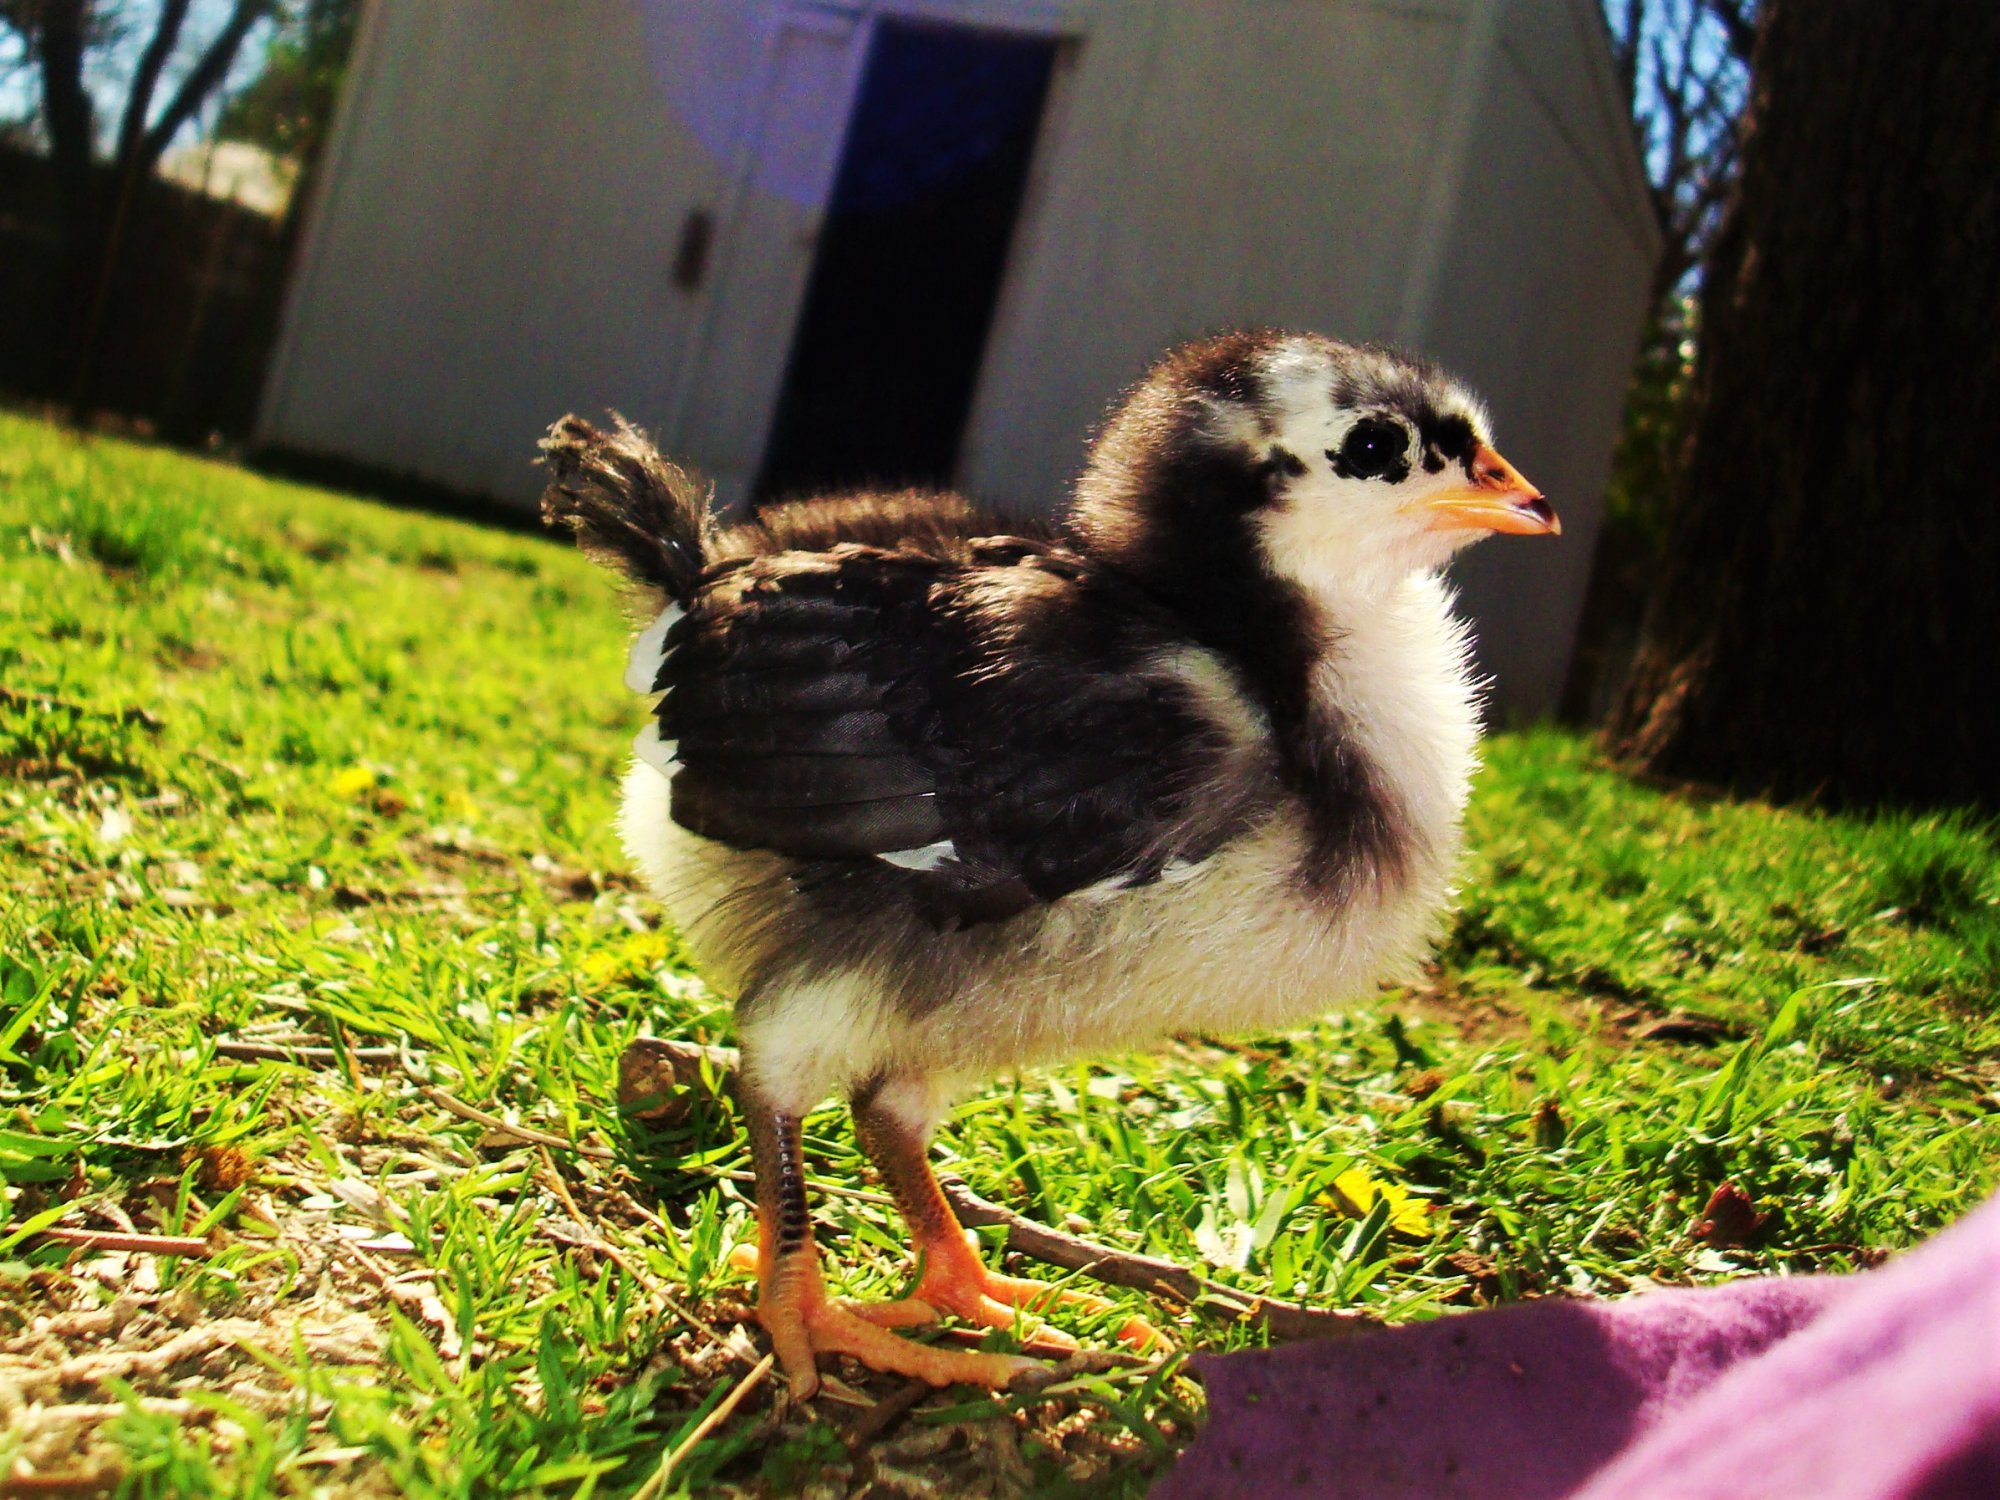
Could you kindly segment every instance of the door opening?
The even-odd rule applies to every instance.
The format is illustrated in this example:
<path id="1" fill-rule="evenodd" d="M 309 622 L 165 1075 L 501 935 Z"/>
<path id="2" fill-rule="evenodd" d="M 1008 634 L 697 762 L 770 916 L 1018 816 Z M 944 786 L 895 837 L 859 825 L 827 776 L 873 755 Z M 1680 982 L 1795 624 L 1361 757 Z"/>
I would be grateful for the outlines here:
<path id="1" fill-rule="evenodd" d="M 945 485 L 951 480 L 1049 86 L 1056 41 L 939 24 L 883 19 L 873 37 L 755 491 L 758 500 L 861 485 Z"/>

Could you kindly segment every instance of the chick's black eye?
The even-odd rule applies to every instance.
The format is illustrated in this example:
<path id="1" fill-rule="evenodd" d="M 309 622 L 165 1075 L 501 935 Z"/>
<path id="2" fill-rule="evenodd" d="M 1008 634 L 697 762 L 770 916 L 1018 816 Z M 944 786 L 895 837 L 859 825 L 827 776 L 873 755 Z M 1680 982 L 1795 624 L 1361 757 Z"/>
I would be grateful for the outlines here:
<path id="1" fill-rule="evenodd" d="M 1398 423 L 1381 419 L 1363 419 L 1350 430 L 1339 449 L 1327 453 L 1338 475 L 1348 478 L 1401 480 L 1407 473 L 1408 436 Z"/>

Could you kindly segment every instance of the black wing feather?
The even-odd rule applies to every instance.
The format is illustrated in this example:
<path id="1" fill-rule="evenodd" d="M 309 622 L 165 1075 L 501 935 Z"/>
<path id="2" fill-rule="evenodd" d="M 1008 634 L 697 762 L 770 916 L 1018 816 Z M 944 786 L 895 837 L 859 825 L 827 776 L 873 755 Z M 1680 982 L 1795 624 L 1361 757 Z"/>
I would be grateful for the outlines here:
<path id="1" fill-rule="evenodd" d="M 718 567 L 669 635 L 660 714 L 663 736 L 678 743 L 671 812 L 685 827 L 716 840 L 812 860 L 851 860 L 949 842 L 956 856 L 934 869 L 888 871 L 925 911 L 957 925 L 1004 915 L 1115 876 L 1133 885 L 1156 879 L 1168 858 L 1202 859 L 1241 824 L 1242 808 L 1201 804 L 1226 743 L 1186 694 L 1151 664 L 1183 642 L 1148 602 L 1049 542 L 1008 538 L 928 550 L 841 546 L 819 554 L 775 553 Z"/>
<path id="2" fill-rule="evenodd" d="M 706 760 L 773 755 L 872 756 L 905 753 L 904 741 L 897 737 L 885 714 L 875 709 L 779 716 L 705 715 L 691 711 L 692 697 L 678 704 L 672 716 L 682 760 Z"/>
<path id="3" fill-rule="evenodd" d="M 934 793 L 880 800 L 773 809 L 744 799 L 731 782 L 697 768 L 685 768 L 675 776 L 671 810 L 676 821 L 698 834 L 740 847 L 771 848 L 794 857 L 813 859 L 848 859 L 922 846 L 944 837 L 944 827 Z"/>
<path id="4" fill-rule="evenodd" d="M 796 714 L 819 715 L 880 710 L 881 687 L 867 672 L 835 669 L 819 670 L 803 665 L 769 668 L 740 666 L 718 670 L 679 670 L 679 662 L 671 658 L 663 679 L 673 696 L 663 718 L 663 728 L 673 738 L 681 720 L 779 719 Z"/>

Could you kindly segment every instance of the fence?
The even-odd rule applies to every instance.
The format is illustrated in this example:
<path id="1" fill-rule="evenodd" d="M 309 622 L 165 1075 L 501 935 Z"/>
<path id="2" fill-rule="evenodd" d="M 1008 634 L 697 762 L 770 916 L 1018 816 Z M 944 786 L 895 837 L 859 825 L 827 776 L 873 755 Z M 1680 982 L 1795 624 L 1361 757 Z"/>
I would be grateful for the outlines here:
<path id="1" fill-rule="evenodd" d="M 129 208 L 123 253 L 108 286 L 97 254 L 73 249 L 76 239 L 94 246 L 96 235 L 73 236 L 50 163 L 32 152 L 0 147 L 0 389 L 18 399 L 67 401 L 78 394 L 79 358 L 94 306 L 101 333 L 82 393 L 88 404 L 150 425 L 165 437 L 182 442 L 243 438 L 250 431 L 276 326 L 289 254 L 289 235 L 282 221 L 159 179 L 145 181 Z M 109 168 L 96 167 L 83 222 L 101 224 L 116 189 Z"/>

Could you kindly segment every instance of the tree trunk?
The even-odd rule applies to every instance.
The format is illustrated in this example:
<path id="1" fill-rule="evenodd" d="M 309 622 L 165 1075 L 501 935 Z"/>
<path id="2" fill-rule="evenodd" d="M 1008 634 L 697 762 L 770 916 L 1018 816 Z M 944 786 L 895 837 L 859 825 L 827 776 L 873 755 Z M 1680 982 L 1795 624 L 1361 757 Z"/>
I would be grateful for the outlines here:
<path id="1" fill-rule="evenodd" d="M 82 0 L 48 0 L 42 8 L 29 13 L 37 22 L 35 29 L 22 33 L 39 65 L 42 94 L 42 114 L 59 189 L 64 195 L 74 221 L 85 218 L 94 128 L 93 106 L 83 78 L 88 41 L 89 10 Z"/>
<path id="2" fill-rule="evenodd" d="M 2000 161 L 2000 6 L 1989 0 L 1930 0 L 1891 9 L 1857 0 L 1770 0 L 1756 53 L 1741 185 L 1710 265 L 1696 411 L 1677 481 L 1665 559 L 1638 659 L 1608 731 L 1612 746 L 1647 769 L 1779 796 L 1850 804 L 2000 801 L 2000 474 Z"/>

